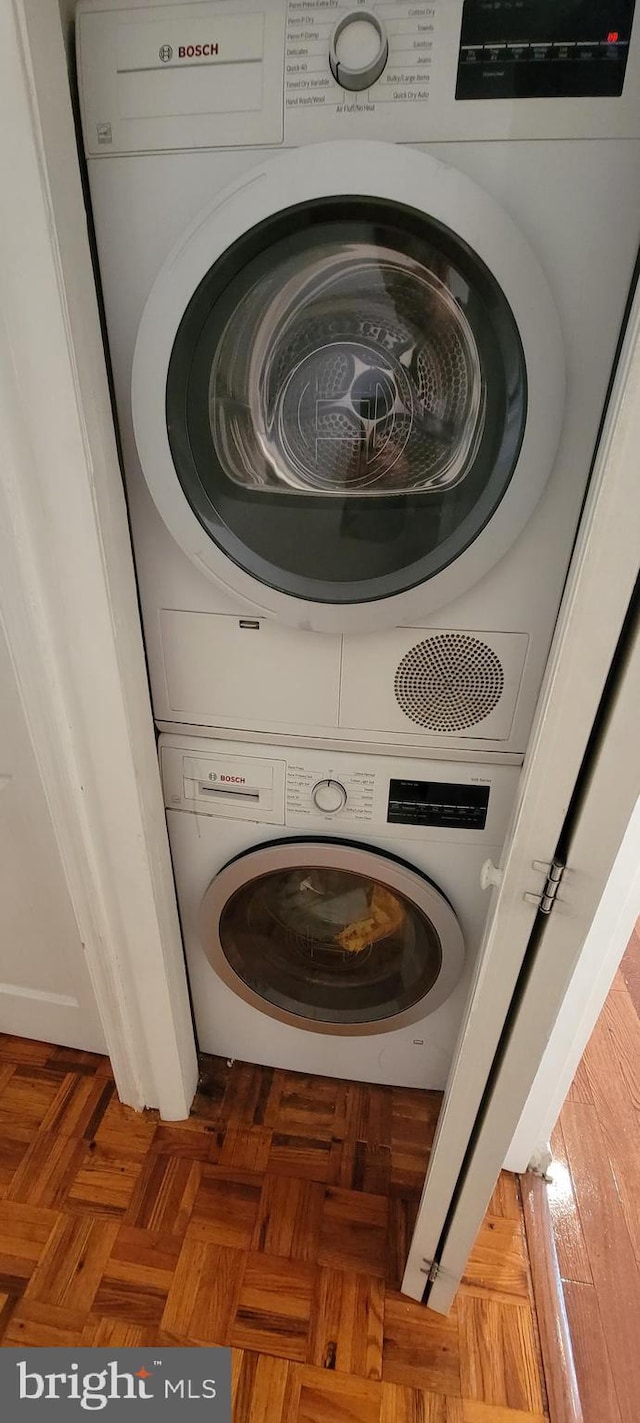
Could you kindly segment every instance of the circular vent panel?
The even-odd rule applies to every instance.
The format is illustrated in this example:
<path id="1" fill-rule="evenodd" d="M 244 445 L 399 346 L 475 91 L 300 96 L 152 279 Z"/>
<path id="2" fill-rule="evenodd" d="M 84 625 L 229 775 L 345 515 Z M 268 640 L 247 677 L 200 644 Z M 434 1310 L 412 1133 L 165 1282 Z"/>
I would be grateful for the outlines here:
<path id="1" fill-rule="evenodd" d="M 400 661 L 395 676 L 394 687 L 396 699 L 402 711 L 415 723 L 432 731 L 447 734 L 470 728 L 486 718 L 495 710 L 504 690 L 504 671 L 499 658 L 492 648 L 480 639 L 465 634 L 452 632 L 429 638 L 413 646 Z"/>

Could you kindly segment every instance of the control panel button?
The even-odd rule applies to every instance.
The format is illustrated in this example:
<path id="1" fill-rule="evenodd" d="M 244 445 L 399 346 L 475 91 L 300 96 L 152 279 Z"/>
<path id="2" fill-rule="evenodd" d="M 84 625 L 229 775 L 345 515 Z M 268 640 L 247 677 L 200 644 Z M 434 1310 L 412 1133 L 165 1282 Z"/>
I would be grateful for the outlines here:
<path id="1" fill-rule="evenodd" d="M 342 810 L 347 801 L 347 793 L 343 785 L 335 780 L 324 779 L 316 783 L 312 790 L 312 798 L 315 805 L 319 810 L 325 813 L 334 813 Z"/>
<path id="2" fill-rule="evenodd" d="M 389 49 L 385 28 L 377 16 L 367 11 L 353 11 L 345 15 L 337 24 L 331 37 L 329 57 L 331 70 L 336 80 L 343 88 L 353 91 L 365 90 L 373 85 L 382 73 L 387 62 Z"/>

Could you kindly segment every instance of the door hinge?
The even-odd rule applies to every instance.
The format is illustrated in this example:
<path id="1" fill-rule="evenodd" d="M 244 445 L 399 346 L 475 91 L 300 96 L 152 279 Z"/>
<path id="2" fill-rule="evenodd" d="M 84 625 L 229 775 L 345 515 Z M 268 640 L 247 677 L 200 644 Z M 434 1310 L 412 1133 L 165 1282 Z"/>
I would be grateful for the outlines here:
<path id="1" fill-rule="evenodd" d="M 538 908 L 540 913 L 548 915 L 553 907 L 566 867 L 563 862 L 555 858 L 550 862 L 532 861 L 532 867 L 537 871 L 545 875 L 545 883 L 540 894 L 525 893 L 523 897 L 529 903 L 535 904 Z"/>
<path id="2" fill-rule="evenodd" d="M 427 1276 L 427 1283 L 433 1283 L 437 1277 L 440 1269 L 440 1264 L 436 1261 L 431 1261 L 424 1259 L 421 1271 L 423 1273 Z"/>

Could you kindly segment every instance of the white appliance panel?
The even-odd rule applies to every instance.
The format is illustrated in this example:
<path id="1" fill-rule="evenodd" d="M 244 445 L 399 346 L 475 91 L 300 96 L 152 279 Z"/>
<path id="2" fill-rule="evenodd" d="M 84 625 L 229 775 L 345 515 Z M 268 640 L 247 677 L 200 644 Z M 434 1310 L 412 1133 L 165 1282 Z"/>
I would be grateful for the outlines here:
<path id="1" fill-rule="evenodd" d="M 481 738 L 496 742 L 509 740 L 529 641 L 524 634 L 491 632 L 483 633 L 468 629 L 441 631 L 412 627 L 379 634 L 373 655 L 370 636 L 344 638 L 341 687 L 340 726 L 349 728 L 414 734 L 422 728 L 434 734 Z"/>
<path id="2" fill-rule="evenodd" d="M 143 5 L 81 8 L 78 23 L 78 56 L 87 153 L 94 155 L 180 148 L 194 149 L 218 144 L 222 117 L 226 143 L 234 145 L 281 143 L 283 135 L 282 70 L 284 14 L 279 5 L 261 6 L 253 0 L 201 0 L 194 4 L 154 7 Z"/>
<path id="3" fill-rule="evenodd" d="M 277 58 L 279 103 L 284 95 L 285 64 L 308 64 L 330 82 L 309 93 L 289 88 L 284 127 L 272 132 L 264 114 L 259 137 L 243 142 L 233 116 L 196 117 L 174 153 L 170 114 L 160 142 L 154 118 L 144 144 L 132 140 L 95 144 L 86 125 L 95 93 L 110 93 L 118 55 L 104 36 L 117 25 L 157 23 L 156 7 L 83 1 L 79 9 L 80 72 L 93 204 L 156 720 L 165 725 L 191 724 L 266 738 L 277 733 L 319 745 L 325 742 L 408 748 L 425 755 L 523 755 L 541 681 L 633 269 L 640 228 L 638 24 L 633 32 L 624 87 L 621 97 L 472 101 L 454 99 L 462 7 L 459 3 L 424 6 L 379 6 L 394 56 L 407 35 L 418 55 L 431 56 L 428 100 L 343 94 L 340 106 L 332 101 L 334 80 L 315 54 L 284 54 L 286 21 L 288 50 L 325 45 L 323 7 L 306 7 L 315 39 L 301 39 L 299 6 L 244 4 L 242 12 L 263 17 L 265 41 L 263 67 Z M 202 575 L 172 539 L 155 510 L 141 475 L 131 424 L 130 387 L 132 357 L 139 322 L 152 282 L 174 244 L 210 198 L 276 151 L 283 138 L 286 146 L 332 138 L 380 138 L 413 143 L 473 178 L 509 213 L 539 258 L 559 311 L 567 369 L 563 432 L 553 474 L 534 513 L 516 543 L 474 587 L 428 615 L 403 619 L 429 631 L 474 631 L 486 639 L 511 634 L 528 643 L 511 728 L 486 726 L 452 735 L 397 723 L 374 728 L 358 726 L 357 697 L 349 670 L 360 642 L 370 641 L 372 668 L 384 662 L 384 635 L 352 636 L 335 639 L 341 648 L 327 660 L 317 634 L 306 633 L 304 605 L 298 630 L 282 630 L 277 678 L 271 677 L 264 710 L 253 690 L 250 660 L 235 652 L 237 687 L 248 691 L 222 708 L 225 693 L 212 671 L 227 643 L 217 633 L 247 615 L 247 606 Z M 189 635 L 167 652 L 161 628 L 168 618 L 208 614 L 208 634 Z M 161 16 L 191 27 L 205 11 L 221 17 L 240 11 L 225 4 L 163 7 Z M 196 55 L 190 70 L 176 57 L 174 78 L 212 73 L 218 60 Z M 314 685 L 314 666 L 331 661 L 331 670 L 320 695 L 307 698 L 299 683 Z M 338 655 L 344 664 L 336 726 L 335 667 Z M 362 721 L 383 721 L 364 699 Z"/>
<path id="4" fill-rule="evenodd" d="M 494 751 L 523 753 L 544 666 L 615 348 L 637 246 L 639 159 L 635 143 L 602 143 L 463 143 L 455 147 L 455 161 L 503 203 L 540 252 L 560 312 L 567 360 L 567 385 L 564 430 L 553 476 L 529 524 L 514 547 L 474 590 L 429 618 L 430 627 L 527 632 L 530 642 L 514 722 L 508 742 L 493 743 Z M 225 596 L 185 558 L 162 523 L 141 476 L 131 425 L 128 390 L 137 324 L 153 276 L 182 227 L 202 205 L 202 192 L 227 183 L 234 172 L 254 166 L 256 154 L 248 151 L 153 156 L 140 173 L 130 158 L 116 158 L 92 170 L 92 193 L 109 330 L 155 716 L 162 723 L 181 721 L 168 701 L 159 609 L 243 615 L 246 611 Z M 277 727 L 269 718 L 257 718 L 254 699 L 241 716 L 218 721 L 216 713 L 199 718 L 189 711 L 188 723 L 268 733 Z M 397 733 L 358 733 L 363 743 L 416 745 L 416 737 L 427 747 L 456 748 L 461 739 Z M 295 725 L 279 715 L 277 725 L 316 739 L 333 733 L 333 721 Z M 617 213 L 614 225 L 594 221 L 592 191 L 600 193 L 602 213 Z M 485 751 L 492 743 L 469 737 L 464 745 Z M 298 677 L 299 659 L 290 659 L 288 678 Z M 144 251 L 148 260 L 132 263 L 130 253 Z M 210 638 L 208 655 L 215 660 L 218 645 Z M 307 666 L 315 656 L 312 634 Z"/>
<path id="5" fill-rule="evenodd" d="M 200 1046 L 206 1051 L 306 1072 L 342 1076 L 357 1080 L 437 1088 L 444 1087 L 471 980 L 474 973 L 489 900 L 479 881 L 485 859 L 498 857 L 520 777 L 517 767 L 462 766 L 458 763 L 426 763 L 398 757 L 327 755 L 307 750 L 298 756 L 271 744 L 259 747 L 174 736 L 160 737 L 161 768 L 191 992 Z M 466 951 L 464 971 L 449 998 L 429 1015 L 399 1029 L 356 1036 L 305 1031 L 260 1012 L 222 981 L 205 956 L 197 920 L 205 893 L 218 871 L 233 858 L 274 841 L 279 845 L 301 834 L 329 842 L 355 843 L 397 857 L 427 876 L 450 902 L 462 930 Z M 436 795 L 451 782 L 487 793 L 487 818 L 483 830 L 388 823 L 390 785 L 424 781 L 427 774 Z M 278 828 L 256 807 L 251 823 L 205 798 L 197 802 L 190 796 L 193 766 L 206 777 L 208 767 L 218 774 L 238 776 L 250 790 L 259 784 L 279 784 L 283 768 L 287 777 L 283 822 Z M 347 806 L 338 815 L 313 812 L 312 788 L 326 777 L 339 778 L 348 793 Z M 369 796 L 366 818 L 361 818 L 363 796 Z"/>
<path id="6" fill-rule="evenodd" d="M 269 725 L 337 725 L 339 700 L 341 647 L 339 637 L 314 636 L 314 656 L 308 660 L 308 635 L 259 618 L 216 615 L 163 609 L 160 618 L 167 700 L 173 717 L 191 723 L 205 723 L 241 726 L 250 706 L 254 720 Z"/>
<path id="7" fill-rule="evenodd" d="M 527 524 L 551 473 L 563 419 L 564 355 L 556 307 L 534 252 L 506 213 L 477 185 L 431 156 L 407 152 L 402 171 L 392 144 L 333 143 L 318 147 L 311 167 L 304 149 L 284 154 L 226 190 L 193 225 L 159 273 L 142 314 L 132 368 L 132 418 L 144 477 L 165 524 L 185 554 L 225 592 L 295 628 L 326 632 L 370 631 L 415 621 L 472 587 L 499 561 Z M 402 213 L 408 192 L 413 193 L 413 210 Z"/>
<path id="8" fill-rule="evenodd" d="M 392 136 L 397 142 L 462 141 L 471 136 L 481 139 L 640 137 L 640 54 L 636 35 L 632 36 L 622 95 L 510 99 L 455 99 L 461 34 L 463 0 L 434 0 L 433 4 L 410 5 L 404 0 L 373 0 L 368 8 L 385 24 L 390 55 L 379 79 L 363 92 L 349 92 L 336 83 L 329 65 L 329 48 L 336 21 L 354 7 L 346 0 L 329 8 L 322 0 L 311 0 L 304 6 L 284 0 L 227 0 L 161 7 L 145 4 L 116 3 L 105 9 L 104 0 L 84 0 L 80 12 L 80 50 L 87 153 L 160 151 L 170 149 L 282 142 L 282 112 L 285 117 L 285 142 L 293 146 L 344 137 L 377 139 Z M 237 75 L 237 94 L 234 100 L 230 81 L 219 108 L 213 83 L 195 123 L 193 104 L 178 75 L 185 66 Z M 135 115 L 127 114 L 118 80 L 131 69 L 130 48 L 137 49 L 142 73 L 156 76 L 158 103 Z M 236 111 L 244 101 L 248 111 L 256 107 L 250 66 L 262 71 L 262 112 L 236 119 Z M 206 93 L 195 74 L 196 93 Z M 606 42 L 607 26 L 598 38 Z M 218 112 L 226 114 L 221 127 Z"/>
<path id="9" fill-rule="evenodd" d="M 242 746 L 238 743 L 165 735 L 160 738 L 161 766 L 166 808 L 215 817 L 237 814 L 237 790 L 249 795 L 261 788 L 274 789 L 268 810 L 278 816 L 278 823 L 311 834 L 350 833 L 354 825 L 363 823 L 368 835 L 382 827 L 386 840 L 409 840 L 461 844 L 486 840 L 495 845 L 503 840 L 519 774 L 519 767 L 469 765 L 439 760 L 425 765 L 407 758 L 320 752 L 314 749 L 295 752 L 275 746 Z M 486 818 L 480 829 L 459 828 L 451 824 L 419 824 L 389 821 L 390 783 L 400 780 L 432 783 L 434 787 L 452 783 L 486 788 Z M 326 780 L 336 780 L 347 792 L 345 805 L 337 811 L 320 811 L 313 799 L 313 787 Z M 194 782 L 208 780 L 219 789 L 227 788 L 229 796 L 194 795 Z M 251 815 L 241 815 L 257 823 L 271 819 L 257 799 Z"/>

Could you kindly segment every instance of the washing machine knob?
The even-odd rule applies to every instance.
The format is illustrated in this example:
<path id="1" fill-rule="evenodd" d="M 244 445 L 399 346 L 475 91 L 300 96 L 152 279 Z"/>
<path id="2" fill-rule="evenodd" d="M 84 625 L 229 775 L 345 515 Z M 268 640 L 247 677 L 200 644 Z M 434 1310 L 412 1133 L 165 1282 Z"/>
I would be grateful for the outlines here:
<path id="1" fill-rule="evenodd" d="M 383 72 L 388 58 L 388 40 L 384 26 L 377 16 L 367 11 L 356 10 L 348 13 L 339 20 L 334 29 L 330 43 L 329 60 L 333 76 L 343 88 L 353 91 L 363 90 L 373 85 Z"/>
<path id="2" fill-rule="evenodd" d="M 312 790 L 312 798 L 316 807 L 324 813 L 334 813 L 340 811 L 345 805 L 347 801 L 347 792 L 342 784 L 332 779 L 324 779 L 315 784 Z"/>

